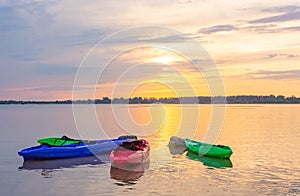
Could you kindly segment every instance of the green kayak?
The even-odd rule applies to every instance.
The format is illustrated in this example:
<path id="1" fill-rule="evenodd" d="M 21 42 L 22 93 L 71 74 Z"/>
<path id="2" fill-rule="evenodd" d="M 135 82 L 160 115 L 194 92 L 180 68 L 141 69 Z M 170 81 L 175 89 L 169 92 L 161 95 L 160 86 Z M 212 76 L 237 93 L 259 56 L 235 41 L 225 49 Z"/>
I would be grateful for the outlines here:
<path id="1" fill-rule="evenodd" d="M 58 138 L 44 138 L 37 141 L 40 144 L 45 144 L 51 146 L 66 146 L 74 144 L 79 144 L 83 142 L 87 142 L 82 140 L 73 139 L 66 137 L 62 136 L 64 137 Z"/>
<path id="2" fill-rule="evenodd" d="M 45 145 L 57 147 L 64 146 L 77 145 L 82 143 L 89 144 L 100 143 L 113 141 L 111 139 L 101 140 L 87 140 L 73 139 L 66 136 L 62 136 L 60 139 L 59 137 L 47 138 L 39 139 L 37 142 L 40 144 Z M 117 138 L 117 140 L 126 140 L 133 139 L 131 140 L 137 139 L 137 137 L 132 135 L 125 135 Z"/>
<path id="3" fill-rule="evenodd" d="M 187 139 L 184 140 L 184 141 L 188 151 L 192 152 L 201 156 L 205 156 L 221 158 L 226 159 L 230 158 L 230 157 L 232 154 L 233 153 L 231 148 L 229 146 L 219 145 L 215 145 L 199 142 L 193 140 Z"/>

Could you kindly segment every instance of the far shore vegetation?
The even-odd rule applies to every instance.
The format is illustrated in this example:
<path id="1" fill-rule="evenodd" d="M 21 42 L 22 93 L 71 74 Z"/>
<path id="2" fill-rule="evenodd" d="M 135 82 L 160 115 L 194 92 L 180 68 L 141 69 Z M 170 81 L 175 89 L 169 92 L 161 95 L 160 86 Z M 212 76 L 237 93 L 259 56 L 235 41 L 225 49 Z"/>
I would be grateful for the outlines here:
<path id="1" fill-rule="evenodd" d="M 295 96 L 287 97 L 280 95 L 276 96 L 274 95 L 262 96 L 264 95 L 259 96 L 255 95 L 239 95 L 237 96 L 217 97 L 203 96 L 194 97 L 162 98 L 158 98 L 152 97 L 148 98 L 144 97 L 144 98 L 140 97 L 128 98 L 115 98 L 111 99 L 107 97 L 103 97 L 102 99 L 98 99 L 92 100 L 93 99 L 83 100 L 67 100 L 45 101 L 32 101 L 10 100 L 4 100 L 0 101 L 0 104 L 300 104 L 300 98 Z"/>

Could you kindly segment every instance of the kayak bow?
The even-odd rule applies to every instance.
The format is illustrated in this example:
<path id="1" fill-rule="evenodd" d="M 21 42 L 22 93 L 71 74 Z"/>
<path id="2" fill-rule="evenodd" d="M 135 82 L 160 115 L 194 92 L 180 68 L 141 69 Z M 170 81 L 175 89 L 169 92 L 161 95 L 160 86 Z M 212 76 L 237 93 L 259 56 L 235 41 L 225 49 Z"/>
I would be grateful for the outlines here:
<path id="1" fill-rule="evenodd" d="M 231 148 L 229 146 L 221 145 L 216 145 L 204 143 L 188 139 L 185 139 L 184 141 L 188 151 L 192 152 L 201 156 L 205 156 L 216 157 L 224 159 L 229 159 L 232 154 L 233 153 Z"/>
<path id="2" fill-rule="evenodd" d="M 150 147 L 149 143 L 145 140 L 141 139 L 142 140 L 137 140 L 126 142 L 125 142 L 119 146 L 111 152 L 110 156 L 112 163 L 117 165 L 122 166 L 125 164 L 137 164 L 142 163 L 148 159 L 150 152 Z"/>

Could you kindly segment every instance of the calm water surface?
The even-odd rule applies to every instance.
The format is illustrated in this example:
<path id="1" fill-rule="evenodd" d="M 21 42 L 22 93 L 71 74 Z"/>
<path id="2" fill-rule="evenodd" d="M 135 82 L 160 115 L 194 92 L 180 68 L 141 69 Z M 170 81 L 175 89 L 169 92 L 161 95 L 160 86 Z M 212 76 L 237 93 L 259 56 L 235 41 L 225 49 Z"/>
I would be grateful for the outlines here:
<path id="1" fill-rule="evenodd" d="M 87 105 L 82 105 L 77 108 L 80 112 L 77 118 L 77 128 L 74 119 L 71 105 L 8 105 L 0 106 L 0 126 L 1 130 L 0 145 L 0 195 L 125 195 L 258 195 L 300 195 L 300 145 L 300 105 L 227 105 L 224 125 L 216 143 L 230 145 L 234 152 L 230 160 L 224 161 L 198 157 L 186 153 L 175 156 L 171 154 L 168 146 L 169 138 L 174 135 L 190 135 L 199 140 L 204 140 L 205 134 L 210 122 L 212 111 L 210 105 L 157 105 L 130 105 L 129 109 L 123 105 L 119 105 L 117 110 L 113 113 L 109 105 L 97 105 L 95 114 L 90 114 Z M 95 139 L 101 139 L 107 137 L 114 137 L 128 133 L 137 135 L 148 140 L 151 146 L 150 162 L 135 167 L 139 167 L 134 171 L 120 170 L 111 166 L 108 155 L 101 155 L 100 160 L 92 158 L 23 163 L 23 159 L 17 155 L 18 151 L 26 147 L 36 145 L 36 140 L 45 137 L 67 135 L 74 138 Z M 97 126 L 92 120 L 96 113 L 99 121 Z M 195 116 L 195 109 L 200 112 Z"/>

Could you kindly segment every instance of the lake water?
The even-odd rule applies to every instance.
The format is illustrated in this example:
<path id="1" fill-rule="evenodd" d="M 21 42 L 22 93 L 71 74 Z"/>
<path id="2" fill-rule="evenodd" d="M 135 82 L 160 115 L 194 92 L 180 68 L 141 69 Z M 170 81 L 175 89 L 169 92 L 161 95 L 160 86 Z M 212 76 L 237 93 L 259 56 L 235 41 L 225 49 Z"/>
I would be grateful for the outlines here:
<path id="1" fill-rule="evenodd" d="M 169 138 L 174 135 L 202 140 L 207 140 L 206 131 L 211 124 L 223 122 L 221 118 L 218 122 L 211 119 L 213 109 L 210 105 L 166 105 L 154 104 L 152 105 L 117 105 L 113 111 L 109 105 L 97 105 L 93 114 L 89 105 L 78 105 L 73 115 L 72 105 L 0 105 L 0 126 L 1 130 L 0 147 L 0 195 L 300 195 L 300 105 L 236 105 L 216 106 L 222 109 L 226 109 L 224 123 L 216 143 L 228 145 L 234 150 L 230 160 L 217 160 L 185 154 L 173 156 L 168 146 Z M 100 160 L 92 158 L 37 162 L 23 163 L 23 159 L 16 154 L 21 149 L 36 145 L 36 140 L 45 137 L 66 135 L 70 137 L 88 139 L 100 139 L 108 137 L 114 137 L 127 134 L 134 134 L 149 141 L 151 148 L 150 160 L 142 165 L 138 165 L 136 170 L 128 171 L 112 167 L 106 154 L 99 156 Z M 217 132 L 210 135 L 218 135 Z"/>

